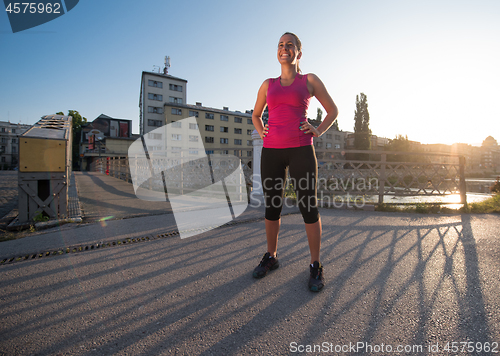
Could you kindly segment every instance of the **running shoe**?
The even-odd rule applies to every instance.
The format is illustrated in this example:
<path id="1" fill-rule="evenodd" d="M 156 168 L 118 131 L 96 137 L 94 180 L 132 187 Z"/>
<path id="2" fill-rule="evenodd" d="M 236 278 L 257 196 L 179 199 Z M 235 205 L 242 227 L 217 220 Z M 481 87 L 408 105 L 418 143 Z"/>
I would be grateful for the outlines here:
<path id="1" fill-rule="evenodd" d="M 310 265 L 310 276 L 308 285 L 310 290 L 314 292 L 317 292 L 321 290 L 324 286 L 325 281 L 324 280 L 323 272 L 323 268 L 322 264 L 317 261 L 314 261 L 314 263 Z"/>
<path id="2" fill-rule="evenodd" d="M 253 273 L 253 277 L 256 278 L 260 278 L 265 277 L 268 271 L 277 269 L 279 266 L 279 262 L 277 258 L 271 256 L 269 252 L 266 252 L 262 258 L 262 259 L 258 266 L 254 269 Z"/>

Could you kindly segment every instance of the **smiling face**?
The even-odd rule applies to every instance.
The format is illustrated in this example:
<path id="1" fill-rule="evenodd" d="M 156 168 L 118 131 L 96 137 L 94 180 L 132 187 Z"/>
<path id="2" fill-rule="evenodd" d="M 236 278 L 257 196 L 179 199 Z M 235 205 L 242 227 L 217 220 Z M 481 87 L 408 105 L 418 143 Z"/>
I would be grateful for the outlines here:
<path id="1" fill-rule="evenodd" d="M 278 54 L 277 52 L 278 59 L 281 64 L 291 64 L 295 65 L 300 58 L 302 54 L 301 50 L 298 46 L 296 38 L 290 34 L 284 34 L 280 39 L 278 45 Z"/>

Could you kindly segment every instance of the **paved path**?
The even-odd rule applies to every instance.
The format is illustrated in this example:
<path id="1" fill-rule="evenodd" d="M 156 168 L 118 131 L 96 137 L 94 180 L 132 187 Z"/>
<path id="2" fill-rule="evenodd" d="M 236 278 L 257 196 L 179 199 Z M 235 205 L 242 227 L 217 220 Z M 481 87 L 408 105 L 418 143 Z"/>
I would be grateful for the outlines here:
<path id="1" fill-rule="evenodd" d="M 463 348 L 496 347 L 500 341 L 500 245 L 499 241 L 500 221 L 498 215 L 424 215 L 321 209 L 324 230 L 322 252 L 328 284 L 320 294 L 307 291 L 309 253 L 301 215 L 284 215 L 279 245 L 280 268 L 261 280 L 254 280 L 250 274 L 265 250 L 265 233 L 262 220 L 247 221 L 205 232 L 185 240 L 175 236 L 156 238 L 164 232 L 175 230 L 172 213 L 64 227 L 16 240 L 0 243 L 0 252 L 9 246 L 12 252 L 26 250 L 35 243 L 49 242 L 59 247 L 102 240 L 112 241 L 150 237 L 149 241 L 130 243 L 0 265 L 0 355 L 277 355 L 300 354 L 317 355 L 343 348 L 353 354 L 388 355 L 388 348 L 406 347 L 410 355 L 482 354 L 478 352 L 444 352 L 444 346 Z M 244 213 L 253 218 L 262 214 L 261 208 L 252 208 Z M 438 352 L 428 351 L 438 345 Z"/>
<path id="2" fill-rule="evenodd" d="M 171 209 L 169 203 L 150 201 L 146 202 L 137 198 L 134 192 L 133 185 L 124 181 L 95 172 L 74 172 L 77 183 L 78 194 L 85 221 L 88 222 L 104 219 L 114 219 L 171 213 Z"/>

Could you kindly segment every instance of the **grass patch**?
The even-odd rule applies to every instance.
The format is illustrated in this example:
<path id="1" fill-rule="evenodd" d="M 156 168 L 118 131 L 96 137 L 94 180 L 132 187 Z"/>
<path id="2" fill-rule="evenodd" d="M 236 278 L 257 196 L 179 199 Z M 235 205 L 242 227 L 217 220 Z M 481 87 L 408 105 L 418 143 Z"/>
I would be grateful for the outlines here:
<path id="1" fill-rule="evenodd" d="M 500 213 L 500 194 L 497 194 L 481 202 L 469 204 L 467 211 L 467 212 L 474 213 Z"/>
<path id="2" fill-rule="evenodd" d="M 500 213 L 500 194 L 497 194 L 481 202 L 475 203 L 470 203 L 467 207 L 463 207 L 459 209 L 451 209 L 438 204 L 428 204 L 420 203 L 406 206 L 386 204 L 378 204 L 375 208 L 376 211 L 387 212 L 396 212 L 419 213 L 429 214 L 438 213 L 452 214 L 455 213 L 476 213 L 480 214 L 484 213 Z"/>
<path id="3" fill-rule="evenodd" d="M 375 211 L 388 212 L 401 212 L 410 213 L 433 214 L 441 213 L 450 214 L 462 212 L 461 209 L 451 209 L 438 204 L 430 204 L 418 203 L 416 204 L 410 204 L 403 206 L 399 205 L 385 204 L 379 204 L 375 207 Z"/>

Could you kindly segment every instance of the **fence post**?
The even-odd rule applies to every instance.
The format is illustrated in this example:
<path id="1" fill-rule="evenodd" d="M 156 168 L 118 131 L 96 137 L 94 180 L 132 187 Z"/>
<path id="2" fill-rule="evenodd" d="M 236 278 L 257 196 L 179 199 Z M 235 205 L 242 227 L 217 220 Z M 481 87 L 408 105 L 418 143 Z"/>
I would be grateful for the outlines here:
<path id="1" fill-rule="evenodd" d="M 261 196 L 263 196 L 263 191 L 261 181 L 261 173 L 260 168 L 261 158 L 263 146 L 263 141 L 257 131 L 257 130 L 252 131 L 253 151 L 253 155 L 252 166 L 253 170 L 252 181 L 252 190 L 251 194 Z"/>
<path id="2" fill-rule="evenodd" d="M 385 191 L 386 171 L 386 159 L 387 155 L 388 154 L 385 153 L 381 154 L 380 169 L 379 193 L 379 198 L 378 202 L 379 204 L 383 204 L 383 200 Z"/>
<path id="3" fill-rule="evenodd" d="M 459 164 L 460 184 L 460 189 L 461 203 L 465 206 L 463 207 L 467 207 L 466 187 L 465 174 L 465 156 L 460 156 L 459 159 Z"/>

